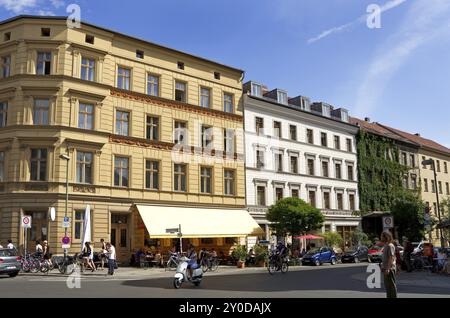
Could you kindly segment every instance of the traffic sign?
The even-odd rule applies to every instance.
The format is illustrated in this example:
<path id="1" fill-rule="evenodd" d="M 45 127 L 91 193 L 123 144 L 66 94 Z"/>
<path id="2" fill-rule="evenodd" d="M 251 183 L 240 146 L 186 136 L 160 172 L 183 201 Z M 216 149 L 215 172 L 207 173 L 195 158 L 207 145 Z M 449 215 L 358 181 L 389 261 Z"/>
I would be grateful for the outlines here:
<path id="1" fill-rule="evenodd" d="M 166 233 L 176 233 L 180 230 L 177 228 L 167 228 L 166 231 Z"/>
<path id="2" fill-rule="evenodd" d="M 70 238 L 67 236 L 66 236 L 62 238 L 62 243 L 65 244 L 69 244 L 70 242 Z"/>
<path id="3" fill-rule="evenodd" d="M 62 227 L 65 228 L 69 228 L 70 226 L 70 218 L 68 217 L 64 217 Z"/>
<path id="4" fill-rule="evenodd" d="M 22 227 L 25 228 L 31 228 L 31 223 L 32 219 L 31 216 L 23 216 L 21 220 Z"/>
<path id="5" fill-rule="evenodd" d="M 383 224 L 383 228 L 387 229 L 388 228 L 393 228 L 394 226 L 394 221 L 392 216 L 384 216 L 382 220 Z"/>
<path id="6" fill-rule="evenodd" d="M 65 249 L 66 249 L 70 248 L 70 244 L 62 244 L 62 248 Z"/>

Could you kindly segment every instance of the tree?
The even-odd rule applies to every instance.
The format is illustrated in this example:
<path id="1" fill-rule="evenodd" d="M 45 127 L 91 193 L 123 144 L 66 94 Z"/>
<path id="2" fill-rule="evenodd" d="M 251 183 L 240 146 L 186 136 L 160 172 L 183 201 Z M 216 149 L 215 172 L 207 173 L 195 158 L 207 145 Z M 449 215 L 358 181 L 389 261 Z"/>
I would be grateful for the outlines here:
<path id="1" fill-rule="evenodd" d="M 396 199 L 395 199 L 391 206 L 391 212 L 394 218 L 394 222 L 396 225 L 399 237 L 407 236 L 410 241 L 419 241 L 423 239 L 425 234 L 424 225 L 424 203 L 413 193 L 405 192 Z"/>
<path id="2" fill-rule="evenodd" d="M 343 247 L 344 240 L 340 234 L 336 232 L 327 232 L 321 235 L 324 239 L 326 245 L 330 247 Z"/>
<path id="3" fill-rule="evenodd" d="M 450 197 L 447 197 L 447 198 L 442 201 L 441 201 L 440 205 L 441 215 L 441 220 L 442 222 L 450 220 Z M 450 241 L 450 230 L 447 226 L 447 228 L 443 228 L 442 231 L 443 237 L 448 241 Z"/>
<path id="4" fill-rule="evenodd" d="M 351 235 L 352 244 L 355 246 L 363 245 L 366 246 L 370 247 L 369 246 L 373 245 L 373 241 L 369 239 L 368 235 L 359 229 L 354 230 Z"/>
<path id="5" fill-rule="evenodd" d="M 277 235 L 281 236 L 292 235 L 299 235 L 304 234 L 309 231 L 315 230 L 321 228 L 325 219 L 320 210 L 308 204 L 303 200 L 296 198 L 285 198 L 280 200 L 269 208 L 266 216 L 268 221 L 273 223 L 269 226 L 276 231 Z"/>

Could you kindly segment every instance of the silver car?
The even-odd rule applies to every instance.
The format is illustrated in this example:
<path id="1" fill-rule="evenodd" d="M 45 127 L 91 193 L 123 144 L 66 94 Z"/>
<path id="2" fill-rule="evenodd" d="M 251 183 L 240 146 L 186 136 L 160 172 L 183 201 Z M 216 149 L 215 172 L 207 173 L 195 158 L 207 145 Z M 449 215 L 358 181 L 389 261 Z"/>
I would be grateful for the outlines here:
<path id="1" fill-rule="evenodd" d="M 20 257 L 15 249 L 9 249 L 4 248 L 0 249 L 0 275 L 6 274 L 10 276 L 10 277 L 14 277 L 17 276 L 21 268 Z"/>

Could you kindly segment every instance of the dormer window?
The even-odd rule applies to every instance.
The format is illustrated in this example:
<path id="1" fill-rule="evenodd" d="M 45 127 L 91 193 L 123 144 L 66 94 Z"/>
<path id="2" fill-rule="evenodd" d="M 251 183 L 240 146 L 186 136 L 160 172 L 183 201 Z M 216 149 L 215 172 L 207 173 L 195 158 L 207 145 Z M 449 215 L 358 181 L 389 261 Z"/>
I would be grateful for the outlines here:
<path id="1" fill-rule="evenodd" d="M 41 28 L 41 36 L 45 37 L 49 37 L 50 35 L 50 28 Z"/>
<path id="2" fill-rule="evenodd" d="M 278 103 L 284 104 L 287 105 L 288 103 L 287 93 L 282 91 L 277 91 L 277 99 Z"/>
<path id="3" fill-rule="evenodd" d="M 85 38 L 85 42 L 90 44 L 94 44 L 94 36 L 92 35 L 86 34 Z"/>
<path id="4" fill-rule="evenodd" d="M 345 111 L 341 111 L 341 119 L 343 122 L 347 122 L 349 121 L 348 117 L 348 113 Z"/>
<path id="5" fill-rule="evenodd" d="M 330 107 L 327 105 L 323 105 L 322 111 L 322 115 L 326 117 L 330 117 L 331 116 Z"/>
<path id="6" fill-rule="evenodd" d="M 252 83 L 251 86 L 251 94 L 252 96 L 261 97 L 262 95 L 262 89 L 261 85 L 256 83 Z"/>
<path id="7" fill-rule="evenodd" d="M 10 40 L 11 38 L 11 32 L 5 32 L 4 35 L 4 40 L 5 42 Z"/>

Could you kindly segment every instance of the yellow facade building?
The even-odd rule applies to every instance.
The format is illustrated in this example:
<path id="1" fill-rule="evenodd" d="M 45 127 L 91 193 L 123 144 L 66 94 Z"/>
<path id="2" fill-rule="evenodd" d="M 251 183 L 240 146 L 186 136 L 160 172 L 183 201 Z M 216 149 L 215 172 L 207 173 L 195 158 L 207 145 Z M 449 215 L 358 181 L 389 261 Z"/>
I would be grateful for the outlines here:
<path id="1" fill-rule="evenodd" d="M 245 209 L 245 188 L 242 89 L 243 71 L 86 23 L 81 23 L 81 28 L 69 28 L 63 18 L 19 16 L 0 23 L 0 48 L 1 68 L 0 91 L 0 243 L 12 238 L 14 243 L 22 247 L 25 242 L 25 231 L 20 225 L 22 215 L 32 216 L 32 226 L 27 233 L 28 248 L 33 249 L 33 241 L 47 239 L 55 254 L 62 254 L 61 239 L 66 234 L 62 225 L 66 210 L 66 170 L 68 174 L 68 203 L 67 216 L 71 219 L 67 234 L 71 239 L 70 254 L 81 250 L 84 227 L 85 208 L 89 204 L 91 211 L 92 241 L 96 243 L 102 238 L 115 244 L 120 259 L 125 260 L 137 249 L 146 246 L 164 250 L 175 244 L 177 235 L 164 230 L 180 225 L 176 215 L 191 214 L 193 219 L 183 217 L 182 236 L 197 246 L 213 247 L 226 252 L 238 239 L 250 234 L 257 225 Z M 56 208 L 56 220 L 50 218 L 49 207 Z M 210 220 L 213 227 L 206 232 L 203 220 Z"/>

